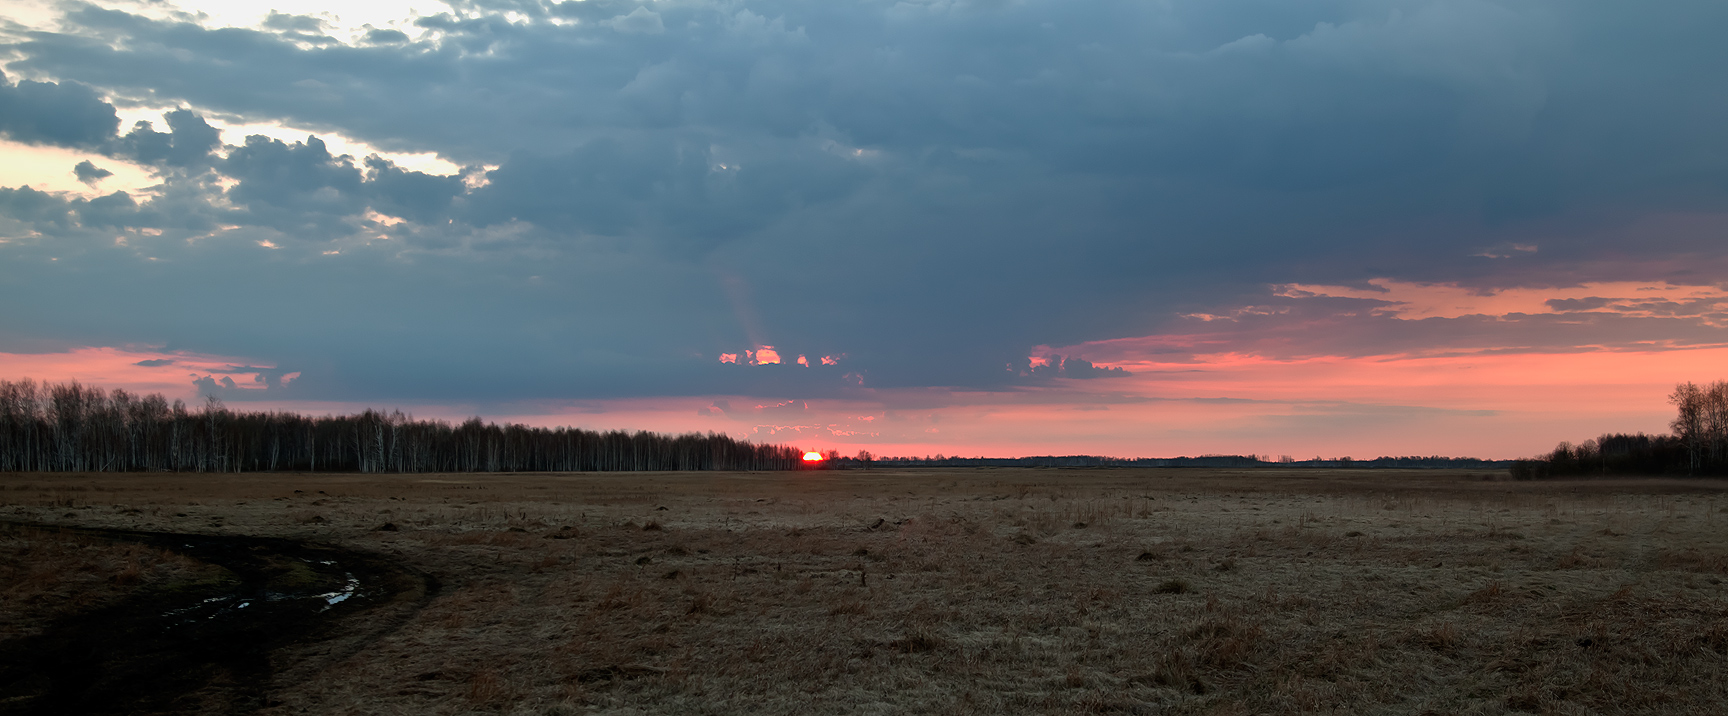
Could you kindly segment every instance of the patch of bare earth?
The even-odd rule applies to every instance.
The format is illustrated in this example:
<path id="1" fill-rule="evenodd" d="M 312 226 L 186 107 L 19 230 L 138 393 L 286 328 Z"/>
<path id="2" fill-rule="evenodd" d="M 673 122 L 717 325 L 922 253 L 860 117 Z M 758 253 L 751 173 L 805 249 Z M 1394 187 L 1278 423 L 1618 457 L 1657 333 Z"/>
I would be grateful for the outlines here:
<path id="1" fill-rule="evenodd" d="M 1713 714 L 1728 711 L 1728 525 L 1723 482 L 1670 480 L 1510 483 L 1480 472 L 1141 470 L 937 470 L 775 474 L 64 476 L 0 476 L 0 517 L 116 527 L 291 537 L 393 556 L 437 576 L 445 588 L 403 626 L 326 669 L 272 685 L 273 713 L 436 714 L 487 713 L 1154 713 Z"/>

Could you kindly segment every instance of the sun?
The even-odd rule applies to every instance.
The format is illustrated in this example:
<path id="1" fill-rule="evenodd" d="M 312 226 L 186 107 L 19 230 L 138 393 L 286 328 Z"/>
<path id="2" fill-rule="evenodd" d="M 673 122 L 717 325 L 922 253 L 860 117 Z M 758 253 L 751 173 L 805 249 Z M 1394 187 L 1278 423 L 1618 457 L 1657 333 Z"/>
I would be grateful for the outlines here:
<path id="1" fill-rule="evenodd" d="M 812 451 L 804 452 L 802 459 L 806 462 L 820 462 L 823 458 L 820 452 Z"/>

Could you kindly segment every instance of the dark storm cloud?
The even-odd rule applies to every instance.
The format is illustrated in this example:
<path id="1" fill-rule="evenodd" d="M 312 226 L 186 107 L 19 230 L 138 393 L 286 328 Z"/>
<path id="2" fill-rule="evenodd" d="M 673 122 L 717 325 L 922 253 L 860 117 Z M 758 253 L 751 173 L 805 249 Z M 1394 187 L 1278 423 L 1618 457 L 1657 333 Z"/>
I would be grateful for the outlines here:
<path id="1" fill-rule="evenodd" d="M 4 317 L 3 335 L 55 335 L 109 345 L 123 340 L 274 360 L 307 375 L 288 388 L 329 396 L 600 396 L 726 392 L 811 396 L 879 386 L 999 386 L 1048 377 L 1021 366 L 1032 348 L 1189 329 L 1185 313 L 1267 299 L 1268 283 L 1359 283 L 1375 276 L 1486 287 L 1609 279 L 1719 281 L 1728 173 L 1728 46 L 1711 36 L 1728 18 L 1722 3 L 1336 1 L 687 3 L 497 1 L 452 3 L 452 10 L 347 41 L 320 19 L 273 14 L 257 29 L 217 28 L 71 4 L 62 31 L 29 33 L 9 45 L 8 73 L 54 80 L 5 86 L 0 126 L 20 140 L 95 147 L 160 171 L 160 192 L 74 200 L 19 188 L 0 195 L 8 302 L 70 280 L 87 294 L 41 315 Z M 1316 301 L 1300 311 L 1338 311 L 1334 350 L 1348 353 L 1453 341 L 1480 347 L 1473 335 L 1555 350 L 1596 330 L 1616 341 L 1708 342 L 1714 324 L 1677 306 L 1568 320 L 1531 316 L 1525 341 L 1487 320 L 1355 320 L 1344 303 Z M 201 117 L 214 114 L 336 132 L 391 151 L 434 152 L 466 168 L 460 177 L 410 171 L 383 157 L 339 157 L 318 139 L 221 138 Z M 717 356 L 761 345 L 795 356 L 849 355 L 837 370 L 720 364 Z M 107 100 L 172 107 L 165 132 L 139 126 L 119 137 Z M 1072 355 L 1048 368 L 1056 378 L 1111 375 Z M 1301 330 L 1284 314 L 1243 320 L 1271 332 Z M 111 309 L 118 296 L 151 296 L 152 313 Z"/>

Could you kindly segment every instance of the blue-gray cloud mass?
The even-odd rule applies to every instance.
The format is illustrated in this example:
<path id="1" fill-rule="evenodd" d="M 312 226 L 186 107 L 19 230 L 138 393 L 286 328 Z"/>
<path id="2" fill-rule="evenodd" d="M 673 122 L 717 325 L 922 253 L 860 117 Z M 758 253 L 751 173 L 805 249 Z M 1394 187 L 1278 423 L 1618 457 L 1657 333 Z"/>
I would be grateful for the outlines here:
<path id="1" fill-rule="evenodd" d="M 21 142 L 59 145 L 76 147 L 100 145 L 114 133 L 119 123 L 114 107 L 101 99 L 90 87 L 75 83 L 36 82 L 25 80 L 11 85 L 0 72 L 0 133 Z"/>
<path id="2" fill-rule="evenodd" d="M 1495 287 L 1615 280 L 1722 282 L 1728 222 L 1728 46 L 1713 35 L 1728 22 L 1722 2 L 1407 0 L 1065 0 L 890 2 L 503 0 L 450 3 L 446 11 L 348 39 L 318 19 L 274 14 L 256 28 L 222 28 L 131 13 L 126 5 L 66 4 L 58 28 L 6 34 L 0 133 L 18 142 L 79 148 L 151 167 L 162 183 L 150 192 L 82 198 L 14 187 L 0 190 L 0 303 L 0 339 L 11 345 L 150 345 L 264 361 L 303 375 L 284 391 L 321 399 L 469 400 L 730 394 L 818 397 L 874 386 L 1002 387 L 1040 378 L 1024 367 L 1029 349 L 1173 331 L 1190 311 L 1265 298 L 1271 283 L 1359 284 L 1371 278 Z M 447 176 L 408 170 L 381 156 L 337 156 L 317 134 L 297 142 L 219 134 L 207 117 L 305 127 L 399 153 L 433 152 L 465 169 Z M 838 366 L 736 366 L 717 357 L 772 344 L 785 356 L 845 356 Z M 115 107 L 159 107 L 163 124 L 120 129 Z M 1694 231 L 1648 231 L 1653 219 L 1692 216 Z M 1115 375 L 1072 355 L 1072 377 Z M 1351 351 L 1378 334 L 1346 331 Z"/>

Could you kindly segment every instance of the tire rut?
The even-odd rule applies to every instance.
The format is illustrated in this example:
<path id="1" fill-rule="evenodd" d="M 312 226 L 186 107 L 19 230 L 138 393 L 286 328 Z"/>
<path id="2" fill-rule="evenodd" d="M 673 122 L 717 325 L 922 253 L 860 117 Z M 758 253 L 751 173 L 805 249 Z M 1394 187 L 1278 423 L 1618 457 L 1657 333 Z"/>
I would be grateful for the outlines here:
<path id="1" fill-rule="evenodd" d="M 66 532 L 163 548 L 223 569 L 223 580 L 144 590 L 108 607 L 61 617 L 37 635 L 0 642 L 0 715 L 245 713 L 269 705 L 271 687 L 304 680 L 400 627 L 437 594 L 438 581 L 417 569 L 384 556 L 291 539 L 68 527 L 5 521 L 19 527 Z"/>

